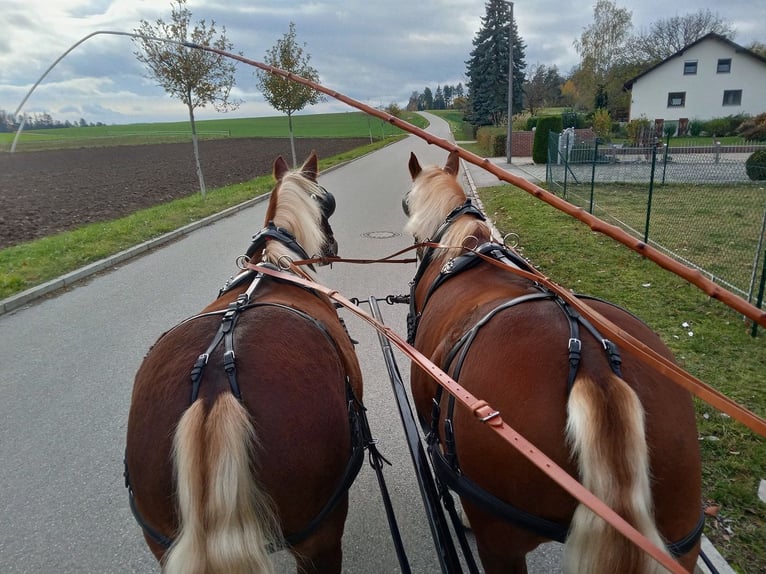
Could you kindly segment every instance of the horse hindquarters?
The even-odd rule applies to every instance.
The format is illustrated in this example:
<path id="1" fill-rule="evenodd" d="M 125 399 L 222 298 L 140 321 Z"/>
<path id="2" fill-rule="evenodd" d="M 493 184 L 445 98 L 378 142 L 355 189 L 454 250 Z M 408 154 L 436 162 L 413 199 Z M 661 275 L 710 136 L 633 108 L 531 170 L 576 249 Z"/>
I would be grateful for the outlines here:
<path id="1" fill-rule="evenodd" d="M 267 550 L 268 544 L 274 542 L 278 531 L 277 522 L 269 498 L 260 490 L 253 474 L 253 447 L 256 439 L 254 429 L 246 410 L 230 392 L 224 392 L 217 397 L 208 413 L 203 399 L 198 399 L 183 415 L 175 432 L 173 457 L 178 503 L 180 527 L 178 537 L 164 559 L 163 572 L 170 574 L 194 574 L 271 572 L 273 568 Z"/>
<path id="2" fill-rule="evenodd" d="M 621 378 L 611 374 L 598 381 L 584 374 L 575 381 L 568 403 L 567 437 L 577 461 L 582 484 L 624 518 L 658 547 L 665 548 L 653 518 L 652 497 L 650 488 L 649 461 L 644 422 L 644 411 L 637 395 Z M 665 571 L 652 558 L 581 503 L 574 513 L 565 549 L 565 572 L 587 572 L 591 574 L 618 572 L 642 574 Z"/>

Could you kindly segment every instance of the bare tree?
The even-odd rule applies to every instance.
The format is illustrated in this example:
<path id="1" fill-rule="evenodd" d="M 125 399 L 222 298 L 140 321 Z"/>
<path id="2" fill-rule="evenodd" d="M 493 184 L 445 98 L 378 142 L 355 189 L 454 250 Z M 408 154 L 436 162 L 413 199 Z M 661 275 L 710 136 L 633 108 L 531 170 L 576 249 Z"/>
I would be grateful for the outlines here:
<path id="1" fill-rule="evenodd" d="M 324 100 L 323 95 L 310 87 L 290 80 L 278 75 L 259 70 L 256 72 L 258 86 L 268 103 L 274 108 L 287 114 L 290 139 L 294 166 L 297 166 L 292 119 L 293 113 L 302 109 L 309 104 L 315 104 Z M 304 51 L 305 43 L 301 46 L 297 43 L 296 38 L 295 23 L 290 22 L 288 31 L 266 54 L 265 63 L 315 82 L 319 82 L 319 73 L 309 65 L 310 55 Z"/>
<path id="2" fill-rule="evenodd" d="M 194 111 L 211 103 L 218 112 L 235 110 L 241 102 L 230 99 L 231 90 L 235 83 L 235 64 L 223 56 L 207 51 L 187 48 L 178 44 L 152 40 L 151 38 L 167 39 L 176 42 L 189 42 L 230 52 L 232 45 L 226 37 L 225 26 L 218 35 L 215 22 L 211 20 L 209 27 L 203 18 L 190 30 L 191 11 L 186 7 L 186 0 L 176 0 L 172 4 L 171 21 L 167 23 L 160 19 L 153 24 L 141 19 L 141 26 L 134 31 L 141 35 L 133 40 L 140 48 L 133 54 L 149 69 L 149 77 L 155 80 L 168 94 L 181 100 L 188 108 L 197 173 L 202 195 L 206 193 L 203 173 L 201 167 Z"/>
<path id="3" fill-rule="evenodd" d="M 735 32 L 732 26 L 717 14 L 707 9 L 679 16 L 678 15 L 654 22 L 650 27 L 648 32 L 639 33 L 634 39 L 634 55 L 640 60 L 648 64 L 653 64 L 663 60 L 680 51 L 688 45 L 693 43 L 709 33 L 715 33 L 730 39 L 734 38 Z"/>

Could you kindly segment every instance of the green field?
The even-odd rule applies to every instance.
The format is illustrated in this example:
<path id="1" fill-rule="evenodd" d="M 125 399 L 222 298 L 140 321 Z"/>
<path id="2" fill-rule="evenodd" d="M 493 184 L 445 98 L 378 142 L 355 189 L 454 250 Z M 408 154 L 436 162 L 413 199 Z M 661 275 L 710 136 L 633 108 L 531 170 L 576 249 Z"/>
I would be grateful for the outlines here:
<path id="1" fill-rule="evenodd" d="M 17 143 L 15 152 L 78 147 L 88 147 L 153 143 L 169 143 L 189 140 L 191 135 L 189 122 L 168 122 L 164 123 L 76 127 L 39 130 L 23 130 Z M 295 138 L 356 138 L 360 137 L 378 140 L 404 133 L 399 128 L 363 112 L 351 111 L 343 113 L 299 115 L 293 117 L 293 129 Z M 285 138 L 289 136 L 287 116 L 201 120 L 197 122 L 197 131 L 200 138 L 212 139 L 229 137 L 236 138 L 264 137 L 271 138 Z M 422 116 L 404 111 L 402 119 L 419 127 L 424 127 L 426 123 Z M 0 152 L 10 150 L 15 133 L 0 133 Z"/>

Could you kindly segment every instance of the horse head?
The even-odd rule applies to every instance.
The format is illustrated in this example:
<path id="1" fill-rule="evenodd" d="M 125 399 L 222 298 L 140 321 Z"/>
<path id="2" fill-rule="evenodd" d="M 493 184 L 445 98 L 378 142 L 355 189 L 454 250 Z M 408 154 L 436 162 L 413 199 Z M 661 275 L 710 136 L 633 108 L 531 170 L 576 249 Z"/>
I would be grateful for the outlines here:
<path id="1" fill-rule="evenodd" d="M 408 165 L 413 184 L 401 202 L 408 220 L 403 230 L 413 236 L 415 242 L 431 241 L 440 242 L 453 247 L 447 250 L 439 250 L 448 258 L 458 255 L 463 251 L 463 247 L 472 248 L 491 237 L 491 233 L 478 209 L 472 206 L 458 180 L 459 166 L 459 155 L 457 151 L 451 151 L 444 167 L 432 166 L 422 167 L 415 154 L 411 153 Z M 460 217 L 469 212 L 473 217 Z"/>
<path id="2" fill-rule="evenodd" d="M 338 247 L 329 219 L 335 211 L 335 197 L 317 182 L 318 170 L 318 160 L 315 150 L 310 155 L 299 169 L 291 170 L 281 155 L 274 161 L 273 174 L 276 184 L 272 192 L 265 220 L 265 229 L 275 229 L 286 236 L 289 240 L 280 242 L 269 241 L 264 243 L 262 260 L 282 265 L 286 258 L 295 259 L 296 253 L 300 259 L 316 256 L 325 257 L 333 257 L 337 255 Z"/>

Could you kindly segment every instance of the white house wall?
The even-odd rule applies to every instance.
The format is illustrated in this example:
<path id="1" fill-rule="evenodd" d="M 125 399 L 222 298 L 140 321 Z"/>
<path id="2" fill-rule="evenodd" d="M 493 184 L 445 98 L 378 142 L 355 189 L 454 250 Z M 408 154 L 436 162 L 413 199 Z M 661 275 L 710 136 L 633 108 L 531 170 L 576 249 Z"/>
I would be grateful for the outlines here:
<path id="1" fill-rule="evenodd" d="M 750 56 L 736 51 L 730 44 L 711 39 L 692 46 L 682 54 L 670 59 L 636 80 L 633 85 L 630 112 L 630 120 L 643 116 L 650 119 L 678 120 L 682 118 L 705 120 L 739 114 L 755 115 L 766 111 L 766 63 Z M 742 90 L 741 105 L 723 105 L 724 90 Z M 683 107 L 668 107 L 668 95 L 672 92 L 685 92 L 685 103 Z M 717 60 L 731 58 L 731 73 L 717 73 Z M 684 63 L 697 60 L 697 75 L 684 75 Z"/>

